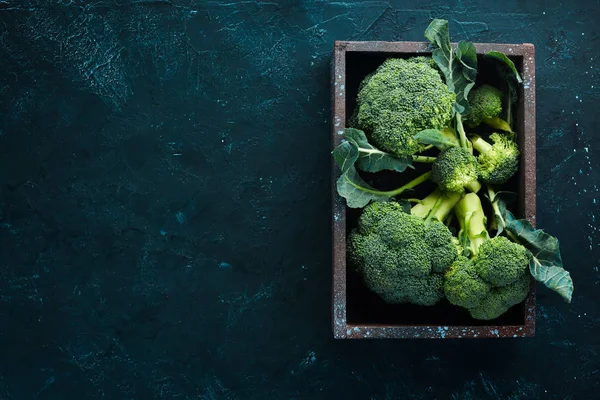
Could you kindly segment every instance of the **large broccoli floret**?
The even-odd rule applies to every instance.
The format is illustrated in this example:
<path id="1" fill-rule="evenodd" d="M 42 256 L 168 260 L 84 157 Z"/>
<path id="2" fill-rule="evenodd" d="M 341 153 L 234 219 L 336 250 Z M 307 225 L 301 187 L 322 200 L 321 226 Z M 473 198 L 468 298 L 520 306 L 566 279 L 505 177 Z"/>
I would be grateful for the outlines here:
<path id="1" fill-rule="evenodd" d="M 419 131 L 429 128 L 442 129 L 452 117 L 452 107 L 456 95 L 450 91 L 435 68 L 430 58 L 417 57 L 409 60 L 391 58 L 386 60 L 376 71 L 365 78 L 360 86 L 357 98 L 357 107 L 350 123 L 366 132 L 371 142 L 380 149 L 400 157 L 412 156 L 423 148 L 413 137 Z"/>
<path id="2" fill-rule="evenodd" d="M 445 275 L 445 283 L 444 287 L 446 296 L 451 303 L 468 309 L 473 318 L 487 320 L 496 318 L 504 313 L 511 307 L 523 301 L 529 292 L 530 276 L 527 271 L 529 262 L 527 250 L 521 245 L 513 242 L 504 237 L 497 237 L 490 239 L 485 226 L 485 217 L 480 199 L 476 194 L 470 193 L 457 203 L 455 210 L 461 229 L 459 237 L 465 241 L 464 245 L 470 252 L 469 258 L 462 256 L 457 258 Z"/>
<path id="3" fill-rule="evenodd" d="M 517 145 L 510 136 L 497 133 L 492 133 L 489 138 L 495 143 L 492 145 L 480 137 L 476 136 L 472 138 L 473 148 L 479 152 L 478 161 L 480 169 L 480 178 L 483 182 L 491 184 L 501 184 L 505 183 L 518 171 L 519 165 L 519 157 L 520 153 Z"/>
<path id="4" fill-rule="evenodd" d="M 441 152 L 432 164 L 432 171 L 431 180 L 434 182 L 443 190 L 455 192 L 463 192 L 465 187 L 474 192 L 476 192 L 480 189 L 480 185 L 477 180 L 479 175 L 479 166 L 476 158 L 467 150 L 460 147 L 449 147 Z"/>
<path id="5" fill-rule="evenodd" d="M 471 109 L 466 118 L 467 120 L 467 124 L 471 127 L 475 127 L 477 126 L 486 119 L 493 118 L 499 116 L 502 110 L 502 102 L 503 94 L 501 90 L 489 85 L 481 85 L 469 93 L 468 99 Z"/>
<path id="6" fill-rule="evenodd" d="M 443 274 L 458 255 L 458 248 L 451 233 L 440 220 L 446 216 L 459 199 L 461 195 L 454 193 L 447 194 L 437 190 L 411 210 L 411 214 L 406 213 L 398 203 L 392 202 L 387 203 L 379 202 L 372 203 L 365 207 L 358 222 L 358 227 L 350 235 L 348 241 L 348 254 L 351 263 L 362 276 L 367 287 L 379 295 L 386 303 L 410 303 L 426 306 L 433 305 L 444 297 Z"/>

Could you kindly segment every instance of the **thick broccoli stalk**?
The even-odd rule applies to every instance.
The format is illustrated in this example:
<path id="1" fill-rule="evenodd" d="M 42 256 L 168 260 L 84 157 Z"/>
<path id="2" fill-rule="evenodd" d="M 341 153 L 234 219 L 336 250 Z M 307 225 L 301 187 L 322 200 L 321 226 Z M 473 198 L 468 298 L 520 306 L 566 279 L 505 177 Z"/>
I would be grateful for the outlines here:
<path id="1" fill-rule="evenodd" d="M 502 111 L 502 102 L 503 94 L 501 90 L 489 85 L 481 85 L 469 93 L 468 100 L 471 108 L 469 113 L 466 118 L 467 120 L 467 124 L 471 127 L 476 127 L 486 120 L 493 118 L 498 117 Z"/>
<path id="2" fill-rule="evenodd" d="M 520 153 L 517 145 L 510 136 L 494 133 L 489 136 L 493 143 L 492 145 L 477 135 L 471 138 L 474 149 L 480 154 L 477 158 L 479 166 L 481 181 L 491 184 L 501 184 L 505 183 L 518 171 L 519 165 L 519 157 Z"/>
<path id="3" fill-rule="evenodd" d="M 426 306 L 431 306 L 444 298 L 444 283 L 443 274 L 459 254 L 459 248 L 450 231 L 440 220 L 450 212 L 461 196 L 455 193 L 444 193 L 438 190 L 414 207 L 408 215 L 398 203 L 374 202 L 364 208 L 358 222 L 358 227 L 348 237 L 348 254 L 350 262 L 361 275 L 367 287 L 379 295 L 387 304 L 408 303 Z"/>
<path id="4" fill-rule="evenodd" d="M 449 147 L 441 152 L 432 164 L 432 171 L 431 180 L 439 186 L 442 190 L 462 193 L 466 188 L 473 192 L 477 192 L 481 187 L 478 181 L 479 171 L 479 165 L 476 158 L 465 149 L 461 147 Z"/>
<path id="5" fill-rule="evenodd" d="M 452 107 L 456 95 L 451 92 L 443 81 L 438 70 L 434 68 L 432 60 L 424 56 L 411 59 L 388 59 L 373 73 L 367 76 L 360 85 L 357 97 L 357 106 L 351 121 L 352 126 L 365 131 L 370 141 L 378 148 L 399 157 L 410 157 L 422 150 L 422 145 L 414 139 L 414 135 L 424 129 L 442 129 L 452 117 Z"/>
<path id="6" fill-rule="evenodd" d="M 523 301 L 529 292 L 530 278 L 528 271 L 529 262 L 527 250 L 521 245 L 513 242 L 505 237 L 501 236 L 490 239 L 485 226 L 485 216 L 479 197 L 472 193 L 464 196 L 462 200 L 457 203 L 455 210 L 461 229 L 459 236 L 466 239 L 463 245 L 467 244 L 469 251 L 469 257 L 463 256 L 458 257 L 446 273 L 444 287 L 446 297 L 451 303 L 468 309 L 472 317 L 476 319 L 488 320 L 497 318 L 513 306 Z"/>

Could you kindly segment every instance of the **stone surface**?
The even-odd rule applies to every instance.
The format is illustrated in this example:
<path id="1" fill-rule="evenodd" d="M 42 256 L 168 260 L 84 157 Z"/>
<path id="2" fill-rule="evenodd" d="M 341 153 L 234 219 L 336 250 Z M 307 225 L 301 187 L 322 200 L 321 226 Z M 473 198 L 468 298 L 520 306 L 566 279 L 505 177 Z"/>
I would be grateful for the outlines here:
<path id="1" fill-rule="evenodd" d="M 598 286 L 600 282 L 597 223 L 600 143 L 596 113 L 599 90 L 597 1 L 552 2 L 414 1 L 287 2 L 159 0 L 81 1 L 3 0 L 0 4 L 0 362 L 0 399 L 324 399 L 347 398 L 374 399 L 570 399 L 593 399 L 600 387 Z M 334 341 L 331 332 L 330 126 L 329 63 L 334 40 L 423 40 L 423 30 L 434 16 L 449 19 L 453 40 L 468 39 L 477 42 L 532 43 L 536 46 L 537 122 L 537 225 L 558 236 L 576 287 L 572 305 L 565 304 L 557 295 L 539 287 L 536 339 L 498 341 Z"/>

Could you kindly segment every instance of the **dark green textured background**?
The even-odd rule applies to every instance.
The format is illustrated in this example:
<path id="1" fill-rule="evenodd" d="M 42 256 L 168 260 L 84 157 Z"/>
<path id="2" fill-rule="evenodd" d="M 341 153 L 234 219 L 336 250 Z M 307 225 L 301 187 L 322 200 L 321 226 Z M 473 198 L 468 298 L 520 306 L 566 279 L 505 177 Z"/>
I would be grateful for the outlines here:
<path id="1" fill-rule="evenodd" d="M 2 1 L 0 10 L 0 399 L 435 399 L 593 399 L 600 390 L 599 235 L 597 231 L 600 139 L 597 118 L 599 92 L 599 1 L 550 2 L 489 1 L 365 1 L 361 2 L 283 1 L 100 0 Z M 537 69 L 538 225 L 559 237 L 566 266 L 571 270 L 576 287 L 572 305 L 542 288 L 538 291 L 537 338 L 529 340 L 333 341 L 330 326 L 330 123 L 329 64 L 333 40 L 423 40 L 423 31 L 432 17 L 449 19 L 453 40 L 535 44 Z"/>

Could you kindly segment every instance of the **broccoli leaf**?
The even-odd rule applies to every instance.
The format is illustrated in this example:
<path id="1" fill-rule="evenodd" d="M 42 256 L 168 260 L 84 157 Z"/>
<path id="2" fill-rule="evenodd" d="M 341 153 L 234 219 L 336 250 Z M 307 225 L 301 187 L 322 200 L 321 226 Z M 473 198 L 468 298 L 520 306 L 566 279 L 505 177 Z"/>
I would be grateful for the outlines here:
<path id="1" fill-rule="evenodd" d="M 414 136 L 414 139 L 424 144 L 428 145 L 432 145 L 442 150 L 451 147 L 458 146 L 458 141 L 453 141 L 446 135 L 442 132 L 436 129 L 427 129 L 421 131 Z M 451 134 L 454 135 L 454 133 Z"/>
<path id="2" fill-rule="evenodd" d="M 401 158 L 395 157 L 388 153 L 382 151 L 370 144 L 364 132 L 354 128 L 345 128 L 344 133 L 345 139 L 356 147 L 358 154 L 356 161 L 356 166 L 361 170 L 374 173 L 384 170 L 390 170 L 399 172 L 403 172 L 408 167 L 412 167 L 412 158 Z"/>
<path id="3" fill-rule="evenodd" d="M 537 281 L 541 282 L 547 287 L 561 295 L 566 302 L 570 303 L 574 289 L 573 282 L 569 272 L 564 270 L 561 257 L 558 239 L 539 229 L 535 229 L 529 221 L 524 219 L 516 219 L 513 214 L 504 207 L 502 207 L 506 224 L 505 228 L 510 238 L 528 249 L 531 255 L 529 264 L 530 272 Z"/>
<path id="4" fill-rule="evenodd" d="M 505 217 L 506 209 L 506 204 L 514 202 L 516 200 L 517 194 L 513 192 L 503 191 L 495 192 L 490 185 L 487 185 L 487 192 L 485 196 L 491 203 L 494 214 L 489 228 L 496 231 L 496 236 L 500 235 L 503 232 L 506 225 Z"/>
<path id="5" fill-rule="evenodd" d="M 452 49 L 450 39 L 447 20 L 434 19 L 425 31 L 425 36 L 432 44 L 434 48 L 432 53 L 432 57 L 442 72 L 445 78 L 446 84 L 450 90 L 456 94 L 454 109 L 458 114 L 468 114 L 468 94 L 475 83 L 475 78 L 477 71 L 477 58 L 475 48 L 472 42 L 460 41 L 455 51 Z"/>
<path id="6" fill-rule="evenodd" d="M 366 206 L 371 201 L 389 201 L 390 197 L 391 197 L 389 193 L 376 190 L 366 183 L 359 175 L 354 166 L 350 166 L 340 177 L 337 182 L 337 190 L 339 195 L 346 199 L 348 207 L 353 208 L 361 208 Z"/>
<path id="7" fill-rule="evenodd" d="M 337 146 L 333 151 L 332 154 L 336 163 L 340 169 L 342 173 L 345 173 L 350 167 L 354 165 L 359 156 L 359 151 L 357 146 L 353 143 L 346 141 Z"/>
<path id="8" fill-rule="evenodd" d="M 567 303 L 571 303 L 574 287 L 572 279 L 569 272 L 560 267 L 549 264 L 542 263 L 538 258 L 532 257 L 530 261 L 530 272 L 536 280 L 543 283 L 547 287 L 557 292 Z"/>
<path id="9" fill-rule="evenodd" d="M 470 91 L 475 84 L 475 79 L 477 72 L 477 57 L 475 48 L 472 42 L 461 41 L 458 44 L 456 51 L 456 58 L 459 63 L 455 62 L 454 64 L 453 75 L 456 97 L 454 110 L 461 114 L 467 114 L 469 107 L 467 98 Z"/>
<path id="10" fill-rule="evenodd" d="M 518 86 L 522 83 L 522 79 L 517 70 L 514 64 L 503 52 L 491 51 L 486 53 L 484 57 L 494 62 L 499 75 L 504 79 L 508 87 L 508 91 L 505 97 L 505 103 L 504 109 L 505 119 L 509 127 L 512 127 L 512 108 L 516 103 L 518 99 Z"/>
<path id="11" fill-rule="evenodd" d="M 424 35 L 432 44 L 435 48 L 432 53 L 432 57 L 442 72 L 446 79 L 446 83 L 450 90 L 454 92 L 454 81 L 452 78 L 453 65 L 455 60 L 451 45 L 447 20 L 434 19 L 426 29 Z"/>
<path id="12" fill-rule="evenodd" d="M 493 60 L 498 63 L 498 67 L 502 68 L 504 72 L 501 74 L 506 78 L 511 77 L 519 83 L 522 83 L 522 79 L 519 74 L 514 64 L 504 53 L 496 51 L 490 51 L 485 54 L 485 57 Z"/>

